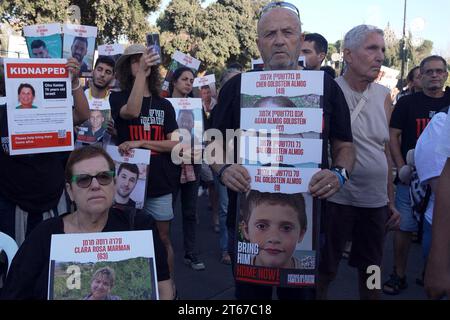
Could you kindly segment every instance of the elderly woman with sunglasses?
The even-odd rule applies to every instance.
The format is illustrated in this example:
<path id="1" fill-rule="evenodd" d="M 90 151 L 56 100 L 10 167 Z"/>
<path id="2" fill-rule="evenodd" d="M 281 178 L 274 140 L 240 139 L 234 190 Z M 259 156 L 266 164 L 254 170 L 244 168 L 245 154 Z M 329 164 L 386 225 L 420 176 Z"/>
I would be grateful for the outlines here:
<path id="1" fill-rule="evenodd" d="M 159 294 L 161 299 L 173 299 L 172 282 L 167 263 L 167 256 L 165 248 L 160 239 L 153 219 L 150 215 L 136 214 L 132 220 L 128 213 L 112 208 L 115 186 L 114 176 L 115 172 L 114 163 L 110 156 L 102 149 L 94 146 L 88 146 L 72 152 L 67 163 L 65 174 L 67 191 L 76 208 L 75 212 L 62 215 L 42 222 L 30 235 L 21 246 L 13 261 L 2 292 L 2 299 L 47 299 L 51 234 L 104 232 L 138 230 L 154 230 L 153 235 Z M 133 225 L 129 221 L 134 221 Z"/>

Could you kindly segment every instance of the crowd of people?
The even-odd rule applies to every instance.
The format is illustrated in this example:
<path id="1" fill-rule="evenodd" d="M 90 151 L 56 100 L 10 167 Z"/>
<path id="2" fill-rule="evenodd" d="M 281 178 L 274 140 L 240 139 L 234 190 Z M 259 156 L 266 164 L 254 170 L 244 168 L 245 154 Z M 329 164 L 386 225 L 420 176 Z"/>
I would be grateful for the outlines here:
<path id="1" fill-rule="evenodd" d="M 314 174 L 308 187 L 310 194 L 322 201 L 320 257 L 315 288 L 276 287 L 278 299 L 327 299 L 329 286 L 336 277 L 339 264 L 350 242 L 349 265 L 357 269 L 360 299 L 380 299 L 381 292 L 396 295 L 407 288 L 406 269 L 413 233 L 422 232 L 425 286 L 430 297 L 437 298 L 450 293 L 450 250 L 448 204 L 450 141 L 450 119 L 446 116 L 450 102 L 450 91 L 444 87 L 448 76 L 446 59 L 435 55 L 427 57 L 407 74 L 408 86 L 393 100 L 387 87 L 375 83 L 385 58 L 384 31 L 371 25 L 357 25 L 346 33 L 343 45 L 345 67 L 341 76 L 335 78 L 334 70 L 323 66 L 329 44 L 322 35 L 315 33 L 303 35 L 299 10 L 288 2 L 271 2 L 261 10 L 257 25 L 257 45 L 266 70 L 299 70 L 299 55 L 305 56 L 305 70 L 323 70 L 323 96 L 322 169 Z M 0 108 L 0 133 L 3 148 L 0 152 L 0 231 L 14 238 L 20 246 L 2 289 L 1 297 L 5 299 L 46 299 L 51 235 L 61 233 L 80 233 L 153 229 L 160 299 L 178 298 L 178 289 L 174 280 L 174 253 L 170 230 L 176 207 L 180 202 L 182 215 L 184 262 L 196 272 L 208 268 L 196 253 L 198 196 L 202 184 L 209 190 L 212 226 L 219 234 L 220 261 L 235 267 L 238 194 L 250 192 L 250 175 L 238 162 L 236 145 L 231 156 L 235 162 L 220 161 L 213 164 L 173 163 L 171 156 L 179 141 L 177 128 L 193 131 L 194 113 L 183 109 L 177 115 L 170 101 L 160 96 L 159 53 L 139 44 L 129 45 L 117 62 L 107 57 L 97 59 L 87 89 L 80 84 L 80 71 L 87 70 L 80 59 L 83 41 L 76 39 L 73 45 L 77 54 L 67 62 L 72 84 L 74 126 L 79 134 L 83 122 L 90 121 L 88 134 L 96 141 L 78 143 L 72 153 L 48 153 L 14 156 L 8 154 L 8 133 L 5 108 Z M 227 129 L 240 129 L 242 66 L 234 62 L 222 73 L 218 98 L 211 97 L 211 86 L 201 86 L 203 129 L 219 129 L 225 138 Z M 129 196 L 141 172 L 129 166 L 120 167 L 116 178 L 114 160 L 103 150 L 105 142 L 117 145 L 120 152 L 127 155 L 134 148 L 149 149 L 151 153 L 145 205 L 134 217 L 134 225 L 130 226 L 127 210 L 122 210 L 120 204 L 131 204 Z M 261 199 L 259 204 L 247 209 L 244 237 L 263 241 L 253 226 L 254 217 L 273 209 L 290 219 L 296 234 L 292 236 L 291 247 L 302 241 L 306 226 L 304 215 L 304 200 L 282 200 L 271 207 Z M 394 231 L 394 262 L 392 274 L 380 289 L 367 288 L 368 266 L 381 266 L 386 236 L 389 231 Z M 406 159 L 410 149 L 414 155 L 414 167 L 423 185 L 430 185 L 432 195 L 420 220 L 415 219 L 410 194 L 411 171 Z M 192 98 L 195 74 L 189 67 L 181 67 L 174 72 L 170 85 L 170 98 Z M 273 287 L 235 281 L 235 299 L 272 299 Z M 105 270 L 93 276 L 92 293 L 86 299 L 94 299 L 95 278 L 102 287 L 102 299 L 119 299 L 110 293 L 115 274 Z M 285 260 L 279 262 L 268 254 L 256 257 L 254 264 L 265 263 L 281 266 L 297 264 L 290 248 Z M 33 108 L 34 88 L 24 85 L 18 92 L 21 108 Z M 93 100 L 106 104 L 111 111 L 111 119 L 107 119 L 102 112 L 88 112 Z M 38 43 L 33 48 L 36 58 L 46 48 Z M 226 151 L 236 143 L 233 139 L 218 146 Z M 120 84 L 120 90 L 109 90 L 116 78 Z M 5 96 L 3 79 L 0 80 L 0 96 Z M 195 149 L 182 151 L 195 159 Z M 246 196 L 256 198 L 261 197 L 252 191 Z"/>

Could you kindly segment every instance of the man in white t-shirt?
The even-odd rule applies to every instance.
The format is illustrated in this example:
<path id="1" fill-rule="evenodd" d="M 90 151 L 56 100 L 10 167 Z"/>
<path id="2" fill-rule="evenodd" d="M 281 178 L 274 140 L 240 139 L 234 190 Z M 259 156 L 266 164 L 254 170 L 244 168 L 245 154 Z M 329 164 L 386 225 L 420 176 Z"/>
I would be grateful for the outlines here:
<path id="1" fill-rule="evenodd" d="M 440 175 L 438 183 L 435 183 L 435 190 L 432 192 L 435 193 L 434 206 L 432 240 L 425 275 L 425 288 L 429 297 L 433 299 L 439 299 L 446 295 L 450 299 L 450 218 L 449 214 L 450 210 L 450 175 L 450 116 L 444 122 L 437 114 L 430 123 L 427 129 L 433 121 L 443 123 L 438 137 L 435 142 L 435 155 L 446 161 L 443 169 Z M 428 158 L 433 158 L 433 155 L 427 155 Z"/>

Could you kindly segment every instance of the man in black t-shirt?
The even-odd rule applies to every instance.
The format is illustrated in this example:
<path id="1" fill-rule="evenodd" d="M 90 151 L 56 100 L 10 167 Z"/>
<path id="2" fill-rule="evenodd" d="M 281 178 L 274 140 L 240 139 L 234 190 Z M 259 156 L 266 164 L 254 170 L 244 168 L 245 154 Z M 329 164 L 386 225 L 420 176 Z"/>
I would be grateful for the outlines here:
<path id="1" fill-rule="evenodd" d="M 450 92 L 449 88 L 443 91 L 444 85 L 448 77 L 446 60 L 439 56 L 429 56 L 420 63 L 420 75 L 423 91 L 405 96 L 399 99 L 393 112 L 390 123 L 390 147 L 393 159 L 399 172 L 399 177 L 396 192 L 396 207 L 400 210 L 401 217 L 400 230 L 396 231 L 394 237 L 394 271 L 390 278 L 383 286 L 383 291 L 388 294 L 397 294 L 407 286 L 405 275 L 409 249 L 412 237 L 412 233 L 418 231 L 418 223 L 413 217 L 409 192 L 409 185 L 410 175 L 407 174 L 406 157 L 408 150 L 414 149 L 420 135 L 435 114 L 444 107 L 450 105 Z"/>
<path id="2" fill-rule="evenodd" d="M 257 28 L 258 34 L 258 47 L 265 65 L 266 70 L 295 70 L 299 68 L 297 63 L 303 39 L 299 14 L 292 10 L 296 7 L 288 3 L 277 3 L 273 2 L 262 9 Z M 355 157 L 352 140 L 349 111 L 344 95 L 338 86 L 329 76 L 324 74 L 324 116 L 323 143 L 326 147 L 330 138 L 333 157 L 333 165 L 337 170 L 340 166 L 348 171 L 352 169 Z M 229 231 L 229 251 L 234 257 L 234 235 L 237 205 L 237 193 L 250 191 L 250 176 L 244 167 L 236 163 L 236 149 L 235 147 L 234 164 L 213 164 L 212 167 L 218 175 L 221 182 L 229 188 L 229 200 L 227 224 Z M 238 129 L 240 125 L 240 103 L 241 75 L 237 75 L 228 81 L 220 91 L 218 104 L 215 108 L 212 115 L 212 127 L 220 130 L 225 138 L 226 129 Z M 324 146 L 322 162 L 325 168 L 313 176 L 309 188 L 312 195 L 321 199 L 325 199 L 338 191 L 341 184 L 337 172 L 328 169 L 328 150 Z M 236 282 L 236 299 L 272 299 L 272 288 Z M 280 299 L 298 298 L 302 299 L 313 298 L 314 293 L 292 288 L 278 288 L 277 292 Z M 228 141 L 224 141 L 224 147 L 228 145 Z"/>

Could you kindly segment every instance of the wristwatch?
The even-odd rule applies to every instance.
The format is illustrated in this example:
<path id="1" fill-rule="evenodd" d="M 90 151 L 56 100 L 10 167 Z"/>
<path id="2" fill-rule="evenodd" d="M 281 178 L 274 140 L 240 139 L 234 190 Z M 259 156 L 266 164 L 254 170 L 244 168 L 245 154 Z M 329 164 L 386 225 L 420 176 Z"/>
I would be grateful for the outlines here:
<path id="1" fill-rule="evenodd" d="M 332 166 L 330 170 L 336 174 L 337 174 L 338 177 L 342 186 L 346 182 L 349 180 L 349 176 L 348 172 L 344 167 L 338 166 Z"/>
<path id="2" fill-rule="evenodd" d="M 223 185 L 224 185 L 222 181 L 222 177 L 224 172 L 227 168 L 231 166 L 231 164 L 225 164 L 219 171 L 217 175 L 218 177 L 219 182 Z"/>

